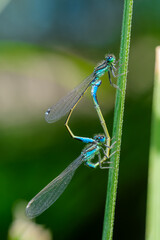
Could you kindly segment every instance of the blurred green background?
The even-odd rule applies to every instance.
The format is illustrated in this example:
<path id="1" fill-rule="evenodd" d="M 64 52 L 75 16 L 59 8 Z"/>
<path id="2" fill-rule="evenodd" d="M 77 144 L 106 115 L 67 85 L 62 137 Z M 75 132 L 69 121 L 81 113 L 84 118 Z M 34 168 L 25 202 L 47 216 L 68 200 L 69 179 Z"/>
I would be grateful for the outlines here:
<path id="1" fill-rule="evenodd" d="M 123 2 L 116 0 L 83 0 L 79 1 L 69 0 L 23 0 L 19 1 L 3 0 L 0 4 L 0 107 L 1 111 L 0 120 L 0 239 L 33 239 L 29 237 L 23 238 L 30 228 L 24 225 L 18 238 L 14 237 L 13 226 L 17 218 L 15 205 L 22 200 L 27 202 L 79 155 L 85 145 L 72 139 L 64 126 L 65 118 L 54 124 L 47 124 L 44 119 L 44 113 L 50 106 L 72 89 L 93 71 L 94 66 L 103 59 L 106 53 L 114 53 L 118 60 L 120 42 Z M 144 239 L 145 227 L 146 195 L 151 113 L 152 93 L 154 70 L 154 60 L 155 48 L 160 42 L 159 13 L 160 1 L 135 1 L 134 9 L 128 79 L 124 120 L 119 183 L 114 234 L 114 239 Z M 73 180 L 64 193 L 54 205 L 36 219 L 36 224 L 41 224 L 50 230 L 52 237 L 42 239 L 97 239 L 101 238 L 108 171 L 88 168 L 82 165 L 75 174 Z M 76 135 L 92 137 L 96 132 L 101 134 L 102 130 L 91 99 L 90 89 L 73 113 L 70 123 L 71 128 Z M 110 86 L 106 74 L 103 78 L 102 85 L 98 92 L 98 98 L 111 135 L 114 106 L 115 89 Z M 29 220 L 19 217 L 17 228 L 21 228 L 21 223 Z"/>

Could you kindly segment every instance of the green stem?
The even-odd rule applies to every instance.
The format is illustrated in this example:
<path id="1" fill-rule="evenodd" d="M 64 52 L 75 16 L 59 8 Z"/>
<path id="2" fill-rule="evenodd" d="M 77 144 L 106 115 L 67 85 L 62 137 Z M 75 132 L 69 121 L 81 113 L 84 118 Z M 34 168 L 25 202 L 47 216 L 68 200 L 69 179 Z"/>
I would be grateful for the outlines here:
<path id="1" fill-rule="evenodd" d="M 151 135 L 150 153 L 149 160 L 149 166 L 148 187 L 147 201 L 146 228 L 146 240 L 159 240 L 160 238 L 160 185 L 159 187 L 160 179 L 160 105 L 160 51 L 160 46 L 156 48 L 156 56 L 155 75 L 154 86 L 153 95 L 152 114 Z"/>
<path id="2" fill-rule="evenodd" d="M 122 91 L 117 90 L 115 106 L 114 120 L 113 127 L 113 135 L 117 143 L 114 148 L 112 152 L 116 150 L 116 153 L 110 158 L 113 163 L 113 168 L 110 169 L 109 172 L 106 203 L 104 219 L 103 232 L 102 240 L 111 240 L 113 235 L 113 227 L 114 223 L 115 209 L 117 190 L 118 181 L 119 165 L 120 154 L 121 140 L 122 133 L 123 117 L 124 112 L 125 94 L 126 89 L 127 73 L 129 56 L 129 52 L 131 32 L 131 27 L 133 7 L 133 0 L 125 0 L 124 3 L 123 21 L 122 26 L 121 44 L 120 53 L 120 65 L 122 64 L 118 72 L 119 76 L 117 82 L 119 87 Z"/>

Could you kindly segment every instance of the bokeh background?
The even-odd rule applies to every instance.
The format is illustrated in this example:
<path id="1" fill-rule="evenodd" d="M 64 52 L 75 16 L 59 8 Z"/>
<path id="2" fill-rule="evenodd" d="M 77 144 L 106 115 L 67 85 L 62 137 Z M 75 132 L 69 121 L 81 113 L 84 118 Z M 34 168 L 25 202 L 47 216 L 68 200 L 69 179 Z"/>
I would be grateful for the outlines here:
<path id="1" fill-rule="evenodd" d="M 46 123 L 44 119 L 44 112 L 55 102 L 78 84 L 93 71 L 94 66 L 103 59 L 106 53 L 114 53 L 118 60 L 120 46 L 121 26 L 123 10 L 123 1 L 114 0 L 84 0 L 78 1 L 66 0 L 0 0 L 0 7 L 0 154 L 0 239 L 57 239 L 61 240 L 76 239 L 101 239 L 108 171 L 88 168 L 82 165 L 77 171 L 72 182 L 56 203 L 33 222 L 31 222 L 23 216 L 26 203 L 48 183 L 55 177 L 72 161 L 79 155 L 84 146 L 81 142 L 76 141 L 71 138 L 64 126 L 65 117 L 58 122 L 51 124 Z M 123 133 L 118 193 L 114 233 L 114 239 L 144 239 L 145 229 L 146 194 L 151 115 L 152 93 L 154 70 L 155 47 L 160 44 L 160 10 L 160 1 L 153 1 L 140 0 L 135 2 L 134 9 L 128 78 Z M 73 113 L 70 123 L 71 128 L 76 135 L 92 137 L 96 132 L 101 134 L 102 130 L 91 99 L 90 89 Z M 98 98 L 111 135 L 114 107 L 115 89 L 110 86 L 106 75 L 98 92 Z"/>

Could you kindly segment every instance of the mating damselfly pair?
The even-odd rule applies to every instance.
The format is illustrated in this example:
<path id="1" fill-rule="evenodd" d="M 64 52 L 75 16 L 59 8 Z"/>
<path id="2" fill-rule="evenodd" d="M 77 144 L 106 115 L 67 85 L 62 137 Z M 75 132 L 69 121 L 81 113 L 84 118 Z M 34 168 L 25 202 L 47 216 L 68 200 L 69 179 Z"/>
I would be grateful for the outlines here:
<path id="1" fill-rule="evenodd" d="M 108 71 L 109 82 L 113 87 L 118 88 L 111 80 L 111 74 L 116 78 L 116 70 L 117 72 L 115 56 L 111 55 L 107 55 L 104 60 L 96 67 L 91 75 L 87 77 L 84 81 L 56 103 L 52 107 L 47 110 L 45 114 L 45 118 L 48 123 L 52 123 L 58 120 L 68 113 L 69 114 L 65 123 L 68 130 L 72 137 L 83 142 L 88 144 L 82 151 L 79 157 L 72 162 L 63 172 L 52 181 L 35 196 L 28 204 L 26 208 L 26 214 L 28 217 L 33 218 L 39 215 L 52 205 L 56 201 L 66 188 L 70 182 L 77 168 L 83 163 L 84 163 L 90 167 L 96 168 L 98 166 L 101 168 L 110 168 L 110 166 L 105 167 L 102 165 L 104 162 L 111 163 L 108 160 L 110 156 L 110 149 L 113 147 L 114 143 L 111 145 L 111 141 L 109 133 L 104 119 L 97 99 L 97 91 L 101 83 L 100 77 L 104 75 Z M 94 105 L 101 123 L 102 127 L 104 131 L 104 135 L 99 133 L 92 138 L 85 137 L 75 136 L 71 130 L 68 124 L 69 120 L 74 109 L 86 91 L 91 85 L 91 93 L 93 100 Z M 95 163 L 92 161 L 97 154 L 99 160 Z M 103 159 L 101 156 L 101 151 L 103 154 Z"/>

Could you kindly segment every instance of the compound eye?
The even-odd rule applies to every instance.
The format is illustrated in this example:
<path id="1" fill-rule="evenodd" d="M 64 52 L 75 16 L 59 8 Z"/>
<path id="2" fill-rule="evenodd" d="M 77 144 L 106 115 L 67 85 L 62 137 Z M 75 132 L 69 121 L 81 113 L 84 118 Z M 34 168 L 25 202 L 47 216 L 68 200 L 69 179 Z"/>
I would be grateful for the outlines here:
<path id="1" fill-rule="evenodd" d="M 101 138 L 101 142 L 105 142 L 105 137 L 103 135 Z"/>
<path id="2" fill-rule="evenodd" d="M 108 56 L 107 59 L 107 60 L 109 63 L 112 58 L 112 56 Z"/>

